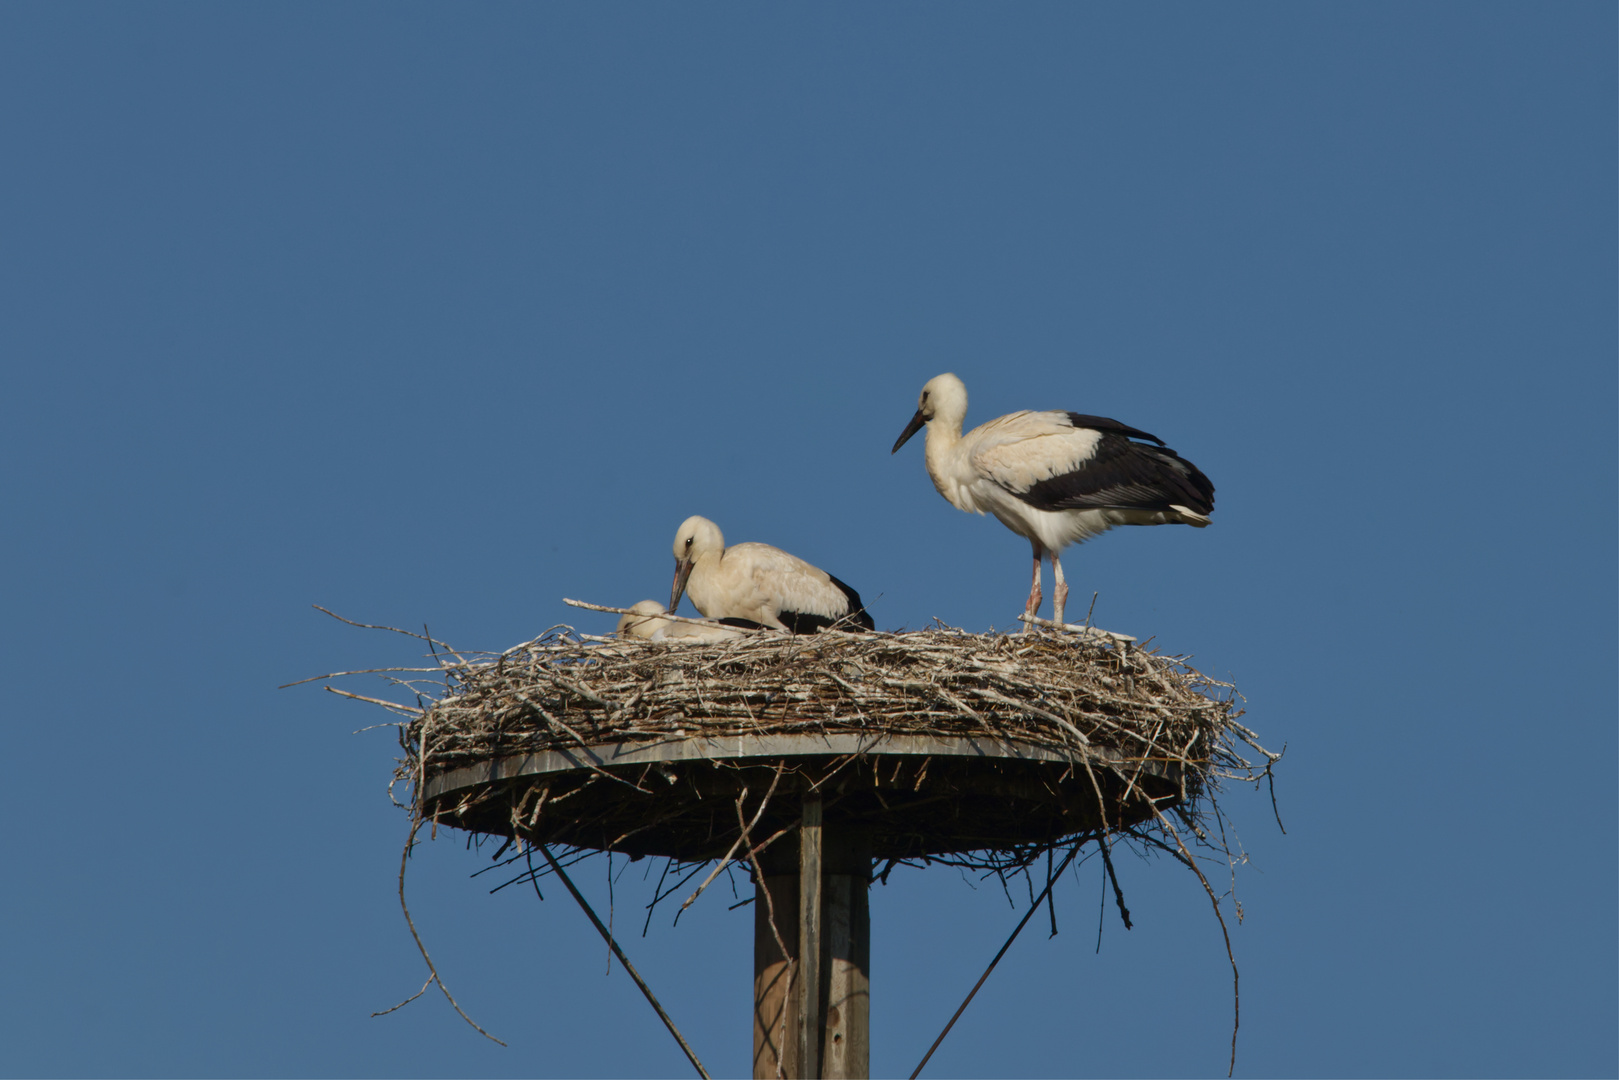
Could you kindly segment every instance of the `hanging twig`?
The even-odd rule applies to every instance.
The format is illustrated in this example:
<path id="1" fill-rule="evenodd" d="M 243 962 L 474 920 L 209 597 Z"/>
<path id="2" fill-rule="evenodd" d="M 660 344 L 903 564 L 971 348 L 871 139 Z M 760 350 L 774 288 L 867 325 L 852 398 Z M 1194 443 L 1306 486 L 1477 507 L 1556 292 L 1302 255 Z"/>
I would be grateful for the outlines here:
<path id="1" fill-rule="evenodd" d="M 398 881 L 398 893 L 402 910 L 414 941 L 430 972 L 429 980 L 416 994 L 395 1006 L 371 1015 L 376 1016 L 386 1015 L 421 996 L 429 984 L 436 982 L 443 994 L 462 1019 L 485 1037 L 503 1046 L 507 1045 L 504 1041 L 490 1034 L 468 1016 L 449 991 L 424 945 L 411 916 L 405 894 L 405 878 L 408 859 L 417 833 L 423 822 L 418 816 L 412 823 L 402 855 Z"/>
<path id="2" fill-rule="evenodd" d="M 1050 921 L 1051 930 L 1049 937 L 1053 938 L 1058 935 L 1058 930 L 1052 891 L 1048 889 L 1046 899 Z M 1046 848 L 1047 871 L 1048 881 L 1054 880 L 1052 868 L 1053 850 L 1050 846 Z"/>
<path id="3" fill-rule="evenodd" d="M 1106 878 L 1111 883 L 1116 903 L 1122 922 L 1127 930 L 1133 929 L 1130 913 L 1125 904 L 1124 897 L 1111 859 L 1108 842 L 1105 833 L 1098 835 L 1099 845 L 1103 860 Z"/>
<path id="4" fill-rule="evenodd" d="M 785 768 L 785 762 L 778 763 L 771 783 L 751 821 L 745 824 L 741 833 L 726 854 L 702 883 L 681 905 L 680 911 L 683 912 L 692 905 L 715 878 L 728 866 L 738 850 L 758 823 L 769 804 Z M 742 805 L 748 793 L 748 789 L 744 786 L 737 800 L 737 806 L 740 815 Z M 679 916 L 677 912 L 676 922 Z"/>
<path id="5" fill-rule="evenodd" d="M 1177 857 L 1197 876 L 1210 900 L 1212 908 L 1221 928 L 1229 961 L 1233 975 L 1233 1023 L 1230 1060 L 1227 1077 L 1234 1075 L 1238 1030 L 1240 1023 L 1240 997 L 1239 974 L 1235 961 L 1228 929 L 1221 912 L 1218 899 L 1206 877 L 1197 865 L 1173 826 L 1154 805 L 1153 811 L 1160 824 L 1174 841 L 1177 849 Z"/>
<path id="6" fill-rule="evenodd" d="M 665 896 L 662 890 L 663 883 L 675 861 L 673 857 L 666 857 L 663 862 L 663 866 L 659 880 L 653 889 L 654 899 L 646 905 L 647 916 L 643 926 L 642 938 L 646 938 L 650 925 L 650 920 L 656 906 Z M 693 869 L 692 874 L 697 872 Z M 688 880 L 691 875 L 687 875 Z"/>

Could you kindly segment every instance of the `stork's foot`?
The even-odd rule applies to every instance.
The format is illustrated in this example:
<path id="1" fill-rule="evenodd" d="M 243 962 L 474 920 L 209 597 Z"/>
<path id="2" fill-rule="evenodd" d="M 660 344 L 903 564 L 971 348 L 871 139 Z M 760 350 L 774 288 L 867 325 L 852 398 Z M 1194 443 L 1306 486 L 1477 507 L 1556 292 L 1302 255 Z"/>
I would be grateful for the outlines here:
<path id="1" fill-rule="evenodd" d="M 1025 614 L 1028 620 L 1037 617 L 1042 598 L 1041 581 L 1041 566 L 1044 550 L 1038 541 L 1031 539 L 1032 566 L 1031 589 L 1026 605 Z M 1030 621 L 1024 621 L 1023 633 L 1031 633 L 1034 629 L 1034 624 Z"/>
<path id="2" fill-rule="evenodd" d="M 1026 604 L 1025 615 L 1031 619 L 1037 616 L 1040 604 L 1043 598 L 1041 592 L 1037 589 L 1032 592 Z M 1033 622 L 1025 621 L 1021 632 L 1028 633 L 1033 632 L 1035 628 Z"/>

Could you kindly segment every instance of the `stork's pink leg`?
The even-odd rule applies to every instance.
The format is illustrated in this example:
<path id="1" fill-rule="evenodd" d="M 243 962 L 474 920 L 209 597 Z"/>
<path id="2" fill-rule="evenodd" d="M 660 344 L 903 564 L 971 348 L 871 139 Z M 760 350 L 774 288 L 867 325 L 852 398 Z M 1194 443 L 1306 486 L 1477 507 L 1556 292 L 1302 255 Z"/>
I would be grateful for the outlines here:
<path id="1" fill-rule="evenodd" d="M 1032 618 L 1036 616 L 1042 599 L 1041 584 L 1041 565 L 1043 550 L 1039 542 L 1031 540 L 1033 555 L 1033 570 L 1031 590 L 1026 605 L 1026 615 Z M 1025 622 L 1023 632 L 1032 632 L 1035 628 L 1033 622 Z"/>
<path id="2" fill-rule="evenodd" d="M 1053 620 L 1060 625 L 1064 624 L 1064 612 L 1068 589 L 1063 574 L 1058 553 L 1052 550 L 1051 557 L 1055 579 L 1054 596 L 1054 611 Z"/>

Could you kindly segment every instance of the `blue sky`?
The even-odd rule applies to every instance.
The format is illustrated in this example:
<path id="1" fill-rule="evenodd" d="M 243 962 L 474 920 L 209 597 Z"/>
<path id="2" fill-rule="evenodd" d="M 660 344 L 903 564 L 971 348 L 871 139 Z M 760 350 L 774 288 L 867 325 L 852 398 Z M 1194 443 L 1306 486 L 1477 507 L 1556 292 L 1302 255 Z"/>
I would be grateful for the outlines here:
<path id="1" fill-rule="evenodd" d="M 287 681 L 337 668 L 414 662 L 409 641 L 341 626 L 310 608 L 431 631 L 462 648 L 504 648 L 563 620 L 603 630 L 560 598 L 622 603 L 666 595 L 673 530 L 688 513 L 805 556 L 859 588 L 881 627 L 1010 627 L 1027 588 L 1024 541 L 939 499 L 913 446 L 888 456 L 926 378 L 954 370 L 971 390 L 970 424 L 1022 407 L 1107 414 L 1162 436 L 1218 485 L 1214 528 L 1121 530 L 1069 552 L 1064 568 L 1103 626 L 1145 637 L 1240 685 L 1252 727 L 1289 751 L 1278 778 L 1285 837 L 1261 795 L 1232 790 L 1226 806 L 1254 862 L 1241 872 L 1242 1076 L 1614 1075 L 1616 1047 L 1615 15 L 1611 4 L 1008 5 L 12 4 L 0 10 L 0 429 L 6 746 L 0 1070 L 13 1075 L 682 1075 L 686 1064 L 573 906 L 470 878 L 488 859 L 442 833 L 411 865 L 415 915 L 453 991 L 510 1049 L 486 1043 L 432 997 L 376 1020 L 424 977 L 392 894 L 406 818 L 385 797 L 395 746 L 373 710 Z M 1230 989 L 1218 933 L 1195 881 L 1160 860 L 1120 864 L 1135 929 L 1107 917 L 1099 954 L 1094 866 L 1057 894 L 1062 934 L 1021 939 L 929 1067 L 928 1075 L 1223 1075 Z M 1018 916 L 998 892 L 938 869 L 899 875 L 873 893 L 873 1070 L 907 1073 Z M 747 1069 L 750 914 L 723 901 L 626 944 L 716 1074 Z M 616 886 L 621 915 L 646 902 L 638 865 Z M 604 899 L 606 865 L 580 875 Z"/>

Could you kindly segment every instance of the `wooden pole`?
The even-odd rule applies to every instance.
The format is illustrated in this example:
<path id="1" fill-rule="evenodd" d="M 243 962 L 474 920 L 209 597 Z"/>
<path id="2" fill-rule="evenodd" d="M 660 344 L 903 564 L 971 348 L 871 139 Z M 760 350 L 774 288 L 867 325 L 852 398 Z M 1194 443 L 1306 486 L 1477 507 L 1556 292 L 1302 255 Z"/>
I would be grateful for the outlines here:
<path id="1" fill-rule="evenodd" d="M 822 905 L 823 866 L 822 855 L 822 800 L 819 794 L 810 793 L 804 796 L 799 837 L 799 974 L 794 989 L 800 1020 L 798 1036 L 800 1069 L 802 1077 L 815 1078 L 821 1076 L 820 1063 L 824 1013 L 821 1008 L 821 978 L 823 946 Z"/>
<path id="2" fill-rule="evenodd" d="M 798 845 L 780 841 L 760 857 L 764 880 L 756 884 L 754 958 L 753 1076 L 758 1080 L 813 1078 L 861 1080 L 869 1076 L 869 972 L 870 928 L 868 898 L 871 869 L 869 840 L 863 831 L 824 822 L 820 797 L 805 798 Z"/>
<path id="3" fill-rule="evenodd" d="M 796 845 L 784 838 L 758 856 L 764 880 L 755 882 L 753 1049 L 753 1077 L 757 1080 L 802 1076 L 798 1063 L 797 1018 L 789 1000 L 789 977 L 796 974 L 795 954 L 798 947 L 799 879 Z"/>
<path id="4" fill-rule="evenodd" d="M 822 1014 L 824 1018 L 820 1059 L 822 1080 L 866 1080 L 869 1076 L 869 975 L 870 941 L 869 892 L 871 877 L 870 839 L 863 830 L 839 828 L 823 836 L 823 932 L 825 943 Z"/>

